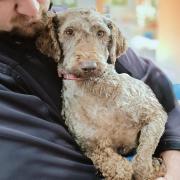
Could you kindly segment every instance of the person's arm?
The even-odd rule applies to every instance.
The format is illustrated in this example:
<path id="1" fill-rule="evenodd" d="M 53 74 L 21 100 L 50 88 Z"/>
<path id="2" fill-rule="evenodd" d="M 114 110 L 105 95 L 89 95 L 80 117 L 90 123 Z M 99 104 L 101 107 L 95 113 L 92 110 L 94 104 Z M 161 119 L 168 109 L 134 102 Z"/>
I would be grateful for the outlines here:
<path id="1" fill-rule="evenodd" d="M 156 180 L 179 180 L 180 178 L 180 151 L 176 150 L 169 150 L 162 152 L 161 155 L 163 158 L 166 164 L 167 173 L 166 174 L 164 178 L 159 178 Z"/>
<path id="2" fill-rule="evenodd" d="M 167 165 L 168 169 L 168 173 L 174 173 L 174 180 L 179 180 L 180 174 L 180 167 L 177 173 L 176 168 L 180 166 L 180 139 L 180 106 L 177 101 L 173 92 L 172 85 L 170 81 L 162 71 L 150 61 L 146 59 L 139 57 L 134 53 L 132 49 L 129 48 L 126 53 L 119 58 L 116 62 L 116 69 L 118 73 L 127 73 L 133 77 L 142 80 L 151 87 L 159 101 L 161 103 L 168 114 L 168 122 L 167 120 L 165 131 L 160 141 L 155 154 L 161 154 Z"/>

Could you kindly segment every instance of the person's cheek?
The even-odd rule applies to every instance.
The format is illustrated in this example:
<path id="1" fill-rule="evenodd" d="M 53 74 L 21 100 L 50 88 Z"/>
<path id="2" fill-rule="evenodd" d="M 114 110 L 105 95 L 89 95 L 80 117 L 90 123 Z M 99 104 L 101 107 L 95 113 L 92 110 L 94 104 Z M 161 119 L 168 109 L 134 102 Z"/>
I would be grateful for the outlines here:
<path id="1" fill-rule="evenodd" d="M 38 0 L 39 4 L 40 3 L 44 10 L 48 10 L 50 5 L 50 0 Z"/>

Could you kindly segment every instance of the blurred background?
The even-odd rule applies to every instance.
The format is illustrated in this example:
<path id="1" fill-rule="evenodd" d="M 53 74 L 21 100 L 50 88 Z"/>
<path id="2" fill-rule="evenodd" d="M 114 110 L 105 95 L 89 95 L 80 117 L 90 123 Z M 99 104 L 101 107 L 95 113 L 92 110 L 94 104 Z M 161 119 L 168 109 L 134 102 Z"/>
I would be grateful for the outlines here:
<path id="1" fill-rule="evenodd" d="M 100 12 L 112 18 L 119 26 L 121 30 L 127 39 L 129 46 L 141 56 L 145 57 L 149 59 L 159 66 L 166 74 L 171 80 L 175 84 L 180 84 L 180 0 L 53 0 L 54 4 L 59 6 L 63 11 L 69 8 L 76 7 L 95 8 Z"/>

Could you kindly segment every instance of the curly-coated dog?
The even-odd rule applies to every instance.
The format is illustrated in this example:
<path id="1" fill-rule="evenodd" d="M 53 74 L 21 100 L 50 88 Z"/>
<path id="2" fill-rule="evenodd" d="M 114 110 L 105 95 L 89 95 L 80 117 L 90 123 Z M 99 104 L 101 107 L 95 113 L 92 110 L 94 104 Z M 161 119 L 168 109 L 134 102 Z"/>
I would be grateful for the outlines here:
<path id="1" fill-rule="evenodd" d="M 86 156 L 90 158 L 94 164 L 102 173 L 105 178 L 109 180 L 128 180 L 132 179 L 141 180 L 151 180 L 164 174 L 164 169 L 159 160 L 151 157 L 153 154 L 163 133 L 165 125 L 167 119 L 167 115 L 149 87 L 139 80 L 133 78 L 126 74 L 117 74 L 113 67 L 116 60 L 126 49 L 126 45 L 125 40 L 118 28 L 112 21 L 93 10 L 77 9 L 54 15 L 49 15 L 46 27 L 37 41 L 37 47 L 45 54 L 55 59 L 58 64 L 58 75 L 64 78 L 63 85 L 63 99 L 64 103 L 63 112 L 67 126 L 84 152 Z M 126 154 L 137 147 L 137 153 L 131 162 L 116 152 L 120 147 L 122 154 Z"/>

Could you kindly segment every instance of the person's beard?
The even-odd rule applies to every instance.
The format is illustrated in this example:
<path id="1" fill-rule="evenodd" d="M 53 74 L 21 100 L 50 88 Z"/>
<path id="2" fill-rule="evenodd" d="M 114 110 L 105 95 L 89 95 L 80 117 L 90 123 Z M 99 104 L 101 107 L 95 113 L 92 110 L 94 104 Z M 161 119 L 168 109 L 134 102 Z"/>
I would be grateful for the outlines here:
<path id="1" fill-rule="evenodd" d="M 43 17 L 40 18 L 42 19 L 36 20 L 36 21 L 26 16 L 22 15 L 19 15 L 15 17 L 11 20 L 11 22 L 13 25 L 13 27 L 11 31 L 10 32 L 11 34 L 16 35 L 17 35 L 30 38 L 33 37 L 37 36 L 40 31 L 44 28 L 44 24 L 45 24 L 43 20 Z"/>

